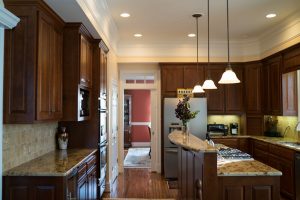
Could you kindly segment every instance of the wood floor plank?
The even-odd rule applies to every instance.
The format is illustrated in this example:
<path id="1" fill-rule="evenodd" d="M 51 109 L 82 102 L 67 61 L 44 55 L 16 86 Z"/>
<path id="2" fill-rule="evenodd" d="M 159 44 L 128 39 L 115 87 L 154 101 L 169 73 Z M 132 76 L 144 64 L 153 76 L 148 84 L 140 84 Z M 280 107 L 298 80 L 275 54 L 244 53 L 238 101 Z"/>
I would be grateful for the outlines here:
<path id="1" fill-rule="evenodd" d="M 104 198 L 128 198 L 149 199 L 176 199 L 178 193 L 177 189 L 168 189 L 167 183 L 161 175 L 157 173 L 151 173 L 149 169 L 124 169 L 124 173 L 119 175 L 115 182 L 114 182 L 112 191 L 109 193 L 104 193 Z"/>

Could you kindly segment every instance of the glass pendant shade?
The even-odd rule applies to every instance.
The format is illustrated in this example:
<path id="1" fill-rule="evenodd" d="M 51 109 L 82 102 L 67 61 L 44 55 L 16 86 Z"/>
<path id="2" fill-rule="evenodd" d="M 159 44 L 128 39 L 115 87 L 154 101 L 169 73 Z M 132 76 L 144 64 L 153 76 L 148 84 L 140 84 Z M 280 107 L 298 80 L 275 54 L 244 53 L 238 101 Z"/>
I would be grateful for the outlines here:
<path id="1" fill-rule="evenodd" d="M 202 85 L 196 84 L 198 85 L 195 85 L 192 91 L 192 93 L 204 93 L 205 92 L 201 86 Z"/>
<path id="2" fill-rule="evenodd" d="M 231 84 L 240 83 L 240 81 L 237 77 L 235 73 L 232 69 L 231 67 L 228 67 L 222 75 L 222 76 L 219 82 L 217 83 L 222 84 Z"/>
<path id="3" fill-rule="evenodd" d="M 216 85 L 214 84 L 213 80 L 209 79 L 206 79 L 202 87 L 202 89 L 217 89 Z"/>

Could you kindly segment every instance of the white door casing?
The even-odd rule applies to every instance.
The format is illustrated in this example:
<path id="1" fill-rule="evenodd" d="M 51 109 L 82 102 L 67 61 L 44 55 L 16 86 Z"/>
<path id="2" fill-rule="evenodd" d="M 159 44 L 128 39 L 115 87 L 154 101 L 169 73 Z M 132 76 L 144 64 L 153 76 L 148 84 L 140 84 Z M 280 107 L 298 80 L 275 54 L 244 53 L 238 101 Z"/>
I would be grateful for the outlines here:
<path id="1" fill-rule="evenodd" d="M 111 148 L 111 155 L 110 153 L 111 164 L 110 169 L 112 170 L 112 174 L 111 181 L 113 182 L 117 177 L 119 172 L 118 171 L 118 86 L 117 81 L 113 80 L 112 82 L 111 99 L 112 106 L 111 104 L 111 115 L 110 113 L 111 119 L 111 142 L 110 140 Z"/>
<path id="2" fill-rule="evenodd" d="M 119 152 L 118 156 L 119 160 L 118 164 L 120 174 L 124 171 L 123 165 L 124 157 L 124 108 L 123 109 L 124 101 L 124 90 L 129 89 L 138 89 L 151 90 L 151 129 L 152 134 L 151 141 L 152 154 L 151 159 L 151 170 L 160 173 L 161 171 L 161 139 L 160 134 L 161 130 L 160 123 L 161 116 L 160 105 L 160 73 L 159 69 L 140 69 L 138 70 L 120 70 L 120 74 L 119 101 L 119 133 L 118 142 Z M 139 76 L 144 74 L 145 75 L 154 75 L 154 84 L 125 84 L 126 77 L 130 76 L 131 77 L 135 75 Z"/>

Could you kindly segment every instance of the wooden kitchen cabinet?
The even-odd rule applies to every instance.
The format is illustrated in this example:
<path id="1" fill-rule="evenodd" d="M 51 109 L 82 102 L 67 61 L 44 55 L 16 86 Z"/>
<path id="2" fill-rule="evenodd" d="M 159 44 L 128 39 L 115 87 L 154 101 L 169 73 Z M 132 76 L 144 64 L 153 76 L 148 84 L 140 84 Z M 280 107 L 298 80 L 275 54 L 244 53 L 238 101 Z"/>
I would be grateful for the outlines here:
<path id="1" fill-rule="evenodd" d="M 165 97 L 176 97 L 177 95 L 177 88 L 184 88 L 184 74 L 183 76 L 184 69 L 181 64 L 161 64 L 161 85 L 162 95 Z"/>
<path id="2" fill-rule="evenodd" d="M 232 66 L 232 68 L 241 82 L 237 84 L 229 84 L 225 86 L 225 102 L 226 102 L 225 106 L 225 110 L 226 114 L 242 114 L 244 111 L 244 81 L 243 66 L 235 66 L 237 67 Z"/>
<path id="3" fill-rule="evenodd" d="M 27 1 L 22 2 L 18 1 L 6 0 L 5 2 L 6 8 L 20 18 L 20 22 L 14 29 L 5 31 L 5 44 L 4 79 L 4 123 L 32 123 L 36 121 L 58 121 L 62 116 L 62 60 L 63 30 L 64 22 L 42 1 Z"/>
<path id="4" fill-rule="evenodd" d="M 287 49 L 283 51 L 283 72 L 290 72 L 298 70 L 300 67 L 300 45 L 298 44 L 294 46 Z"/>
<path id="5" fill-rule="evenodd" d="M 205 78 L 204 76 L 205 76 L 204 66 L 199 64 L 197 70 L 197 65 L 195 64 L 185 64 L 184 67 L 184 81 L 183 88 L 195 88 L 193 87 L 197 84 L 199 84 L 202 86 L 204 82 Z"/>
<path id="6" fill-rule="evenodd" d="M 262 66 L 261 62 L 250 62 L 252 63 L 247 63 L 244 65 L 245 73 L 245 84 L 244 82 L 245 88 L 244 86 L 245 94 L 245 110 L 247 114 L 261 114 L 262 111 L 261 106 L 262 100 L 261 102 L 261 98 L 262 92 L 261 94 L 261 89 L 262 83 L 261 85 L 262 74 L 261 70 Z"/>
<path id="7" fill-rule="evenodd" d="M 264 110 L 264 114 L 271 115 L 282 115 L 282 59 L 280 55 L 279 56 L 275 56 L 270 58 L 268 58 L 264 61 L 263 72 L 263 80 L 262 80 L 265 84 L 264 83 L 263 96 L 263 101 L 264 101 L 263 105 L 266 106 Z"/>
<path id="8" fill-rule="evenodd" d="M 293 72 L 286 73 L 282 75 L 282 97 L 283 115 L 286 116 L 297 116 L 298 114 L 298 105 L 297 78 L 297 72 L 295 71 Z"/>
<path id="9" fill-rule="evenodd" d="M 222 75 L 225 70 L 225 65 L 211 65 L 208 69 L 208 67 L 204 70 L 206 70 L 206 73 L 210 73 L 210 76 L 211 78 L 214 82 L 217 87 L 217 89 L 215 90 L 206 90 L 207 104 L 208 114 L 224 114 L 225 112 L 225 85 L 219 84 L 218 83 Z"/>
<path id="10" fill-rule="evenodd" d="M 91 106 L 92 70 L 92 66 L 93 46 L 92 48 L 93 41 L 92 37 L 84 25 L 80 23 L 67 23 L 64 29 L 63 68 L 63 111 L 64 115 L 63 116 L 62 121 L 82 121 L 90 119 Z"/>
<path id="11" fill-rule="evenodd" d="M 109 51 L 109 50 L 105 43 L 104 43 L 102 39 L 99 43 L 100 51 L 100 95 L 98 95 L 105 99 L 106 99 L 107 95 L 107 67 L 108 69 L 107 62 L 107 55 Z"/>

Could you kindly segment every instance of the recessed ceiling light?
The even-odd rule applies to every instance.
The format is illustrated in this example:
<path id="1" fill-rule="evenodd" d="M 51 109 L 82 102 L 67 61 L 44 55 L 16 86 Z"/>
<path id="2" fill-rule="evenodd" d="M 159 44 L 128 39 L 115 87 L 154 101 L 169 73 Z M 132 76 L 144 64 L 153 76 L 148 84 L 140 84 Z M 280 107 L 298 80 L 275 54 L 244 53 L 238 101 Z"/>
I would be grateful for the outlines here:
<path id="1" fill-rule="evenodd" d="M 128 13 L 121 13 L 120 16 L 124 18 L 126 18 L 130 17 L 130 14 Z"/>
<path id="2" fill-rule="evenodd" d="M 195 37 L 197 35 L 193 33 L 191 33 L 187 35 L 189 36 L 187 37 Z"/>
<path id="3" fill-rule="evenodd" d="M 137 38 L 142 37 L 142 34 L 137 33 L 133 35 L 135 36 L 133 37 L 139 37 Z"/>
<path id="4" fill-rule="evenodd" d="M 275 13 L 269 13 L 271 14 L 267 14 L 266 17 L 267 18 L 273 18 L 277 16 Z"/>

